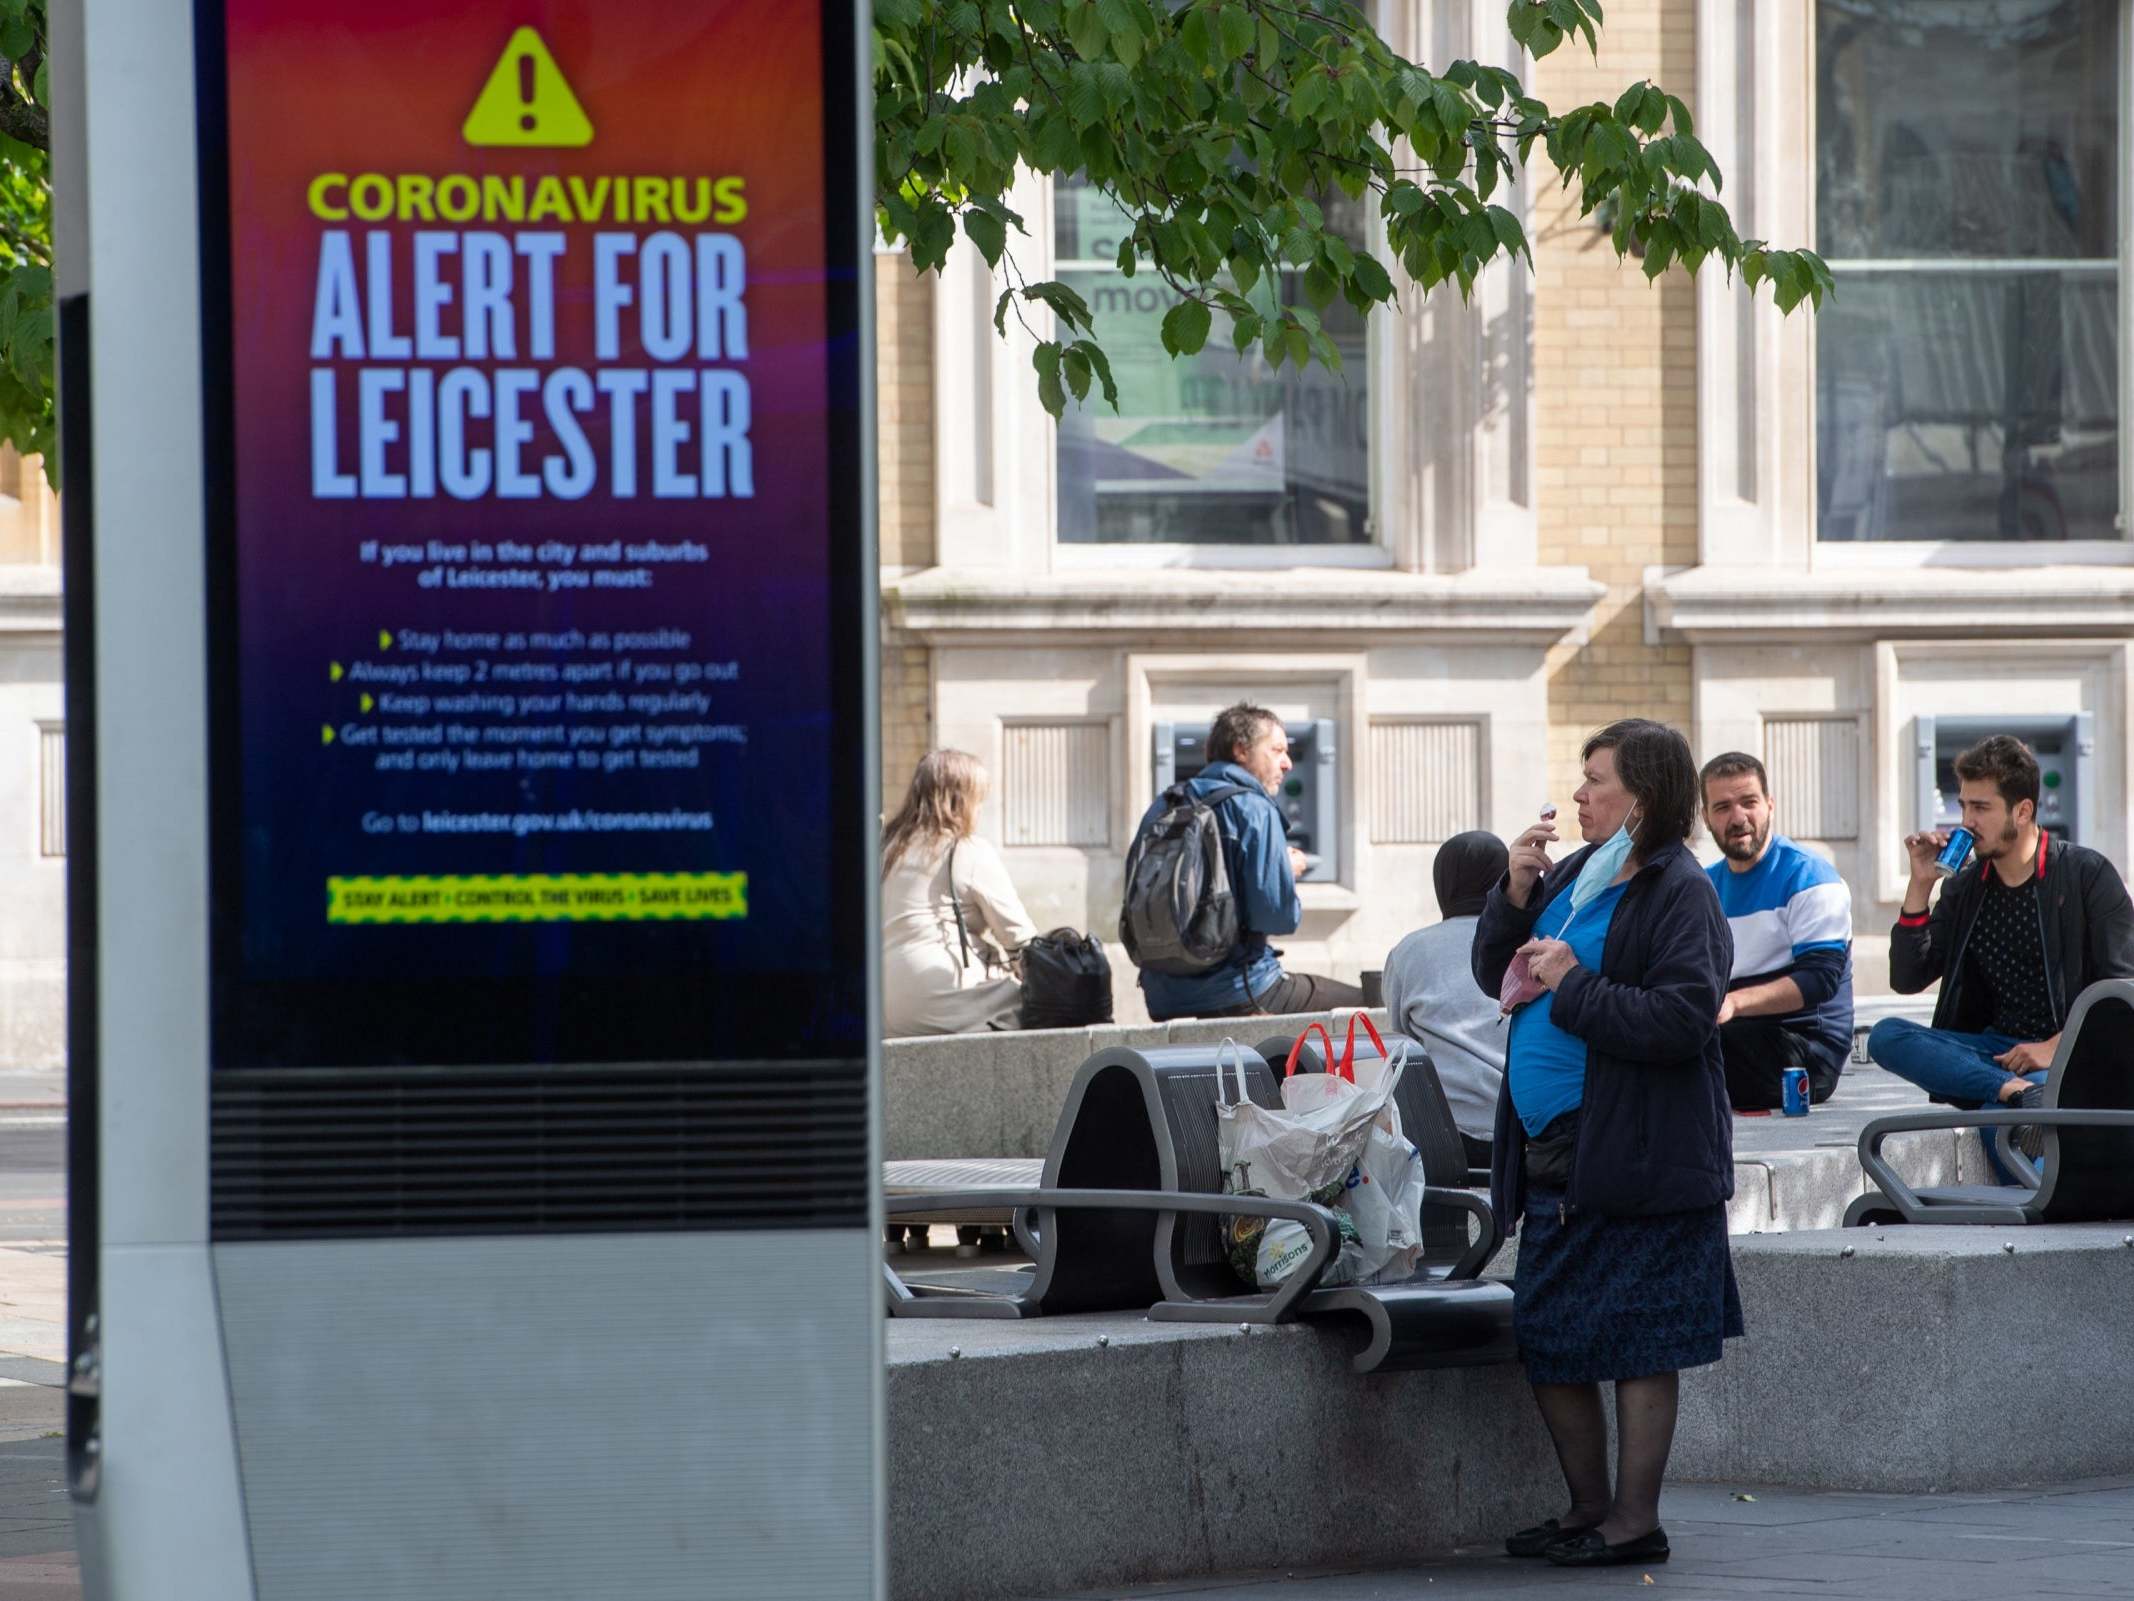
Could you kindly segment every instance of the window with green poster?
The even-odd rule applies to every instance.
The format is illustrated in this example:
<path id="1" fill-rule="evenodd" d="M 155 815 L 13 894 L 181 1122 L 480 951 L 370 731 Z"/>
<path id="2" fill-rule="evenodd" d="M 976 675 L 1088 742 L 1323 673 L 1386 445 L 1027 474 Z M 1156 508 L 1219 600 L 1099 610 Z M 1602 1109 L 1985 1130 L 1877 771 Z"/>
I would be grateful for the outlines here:
<path id="1" fill-rule="evenodd" d="M 1106 196 L 1084 184 L 1059 184 L 1054 191 L 1055 273 L 1090 304 L 1120 392 L 1117 413 L 1097 399 L 1068 408 L 1058 427 L 1057 538 L 1067 545 L 1365 546 L 1372 543 L 1369 456 L 1371 426 L 1364 322 L 1340 300 L 1322 312 L 1325 330 L 1342 353 L 1343 371 L 1270 364 L 1256 349 L 1235 355 L 1222 317 L 1202 352 L 1174 360 L 1163 349 L 1158 329 L 1177 296 L 1153 269 L 1127 277 L 1115 266 L 1126 217 Z M 1321 198 L 1330 219 L 1358 244 L 1363 240 L 1363 206 L 1338 194 Z M 1250 298 L 1303 304 L 1298 274 L 1256 284 Z"/>

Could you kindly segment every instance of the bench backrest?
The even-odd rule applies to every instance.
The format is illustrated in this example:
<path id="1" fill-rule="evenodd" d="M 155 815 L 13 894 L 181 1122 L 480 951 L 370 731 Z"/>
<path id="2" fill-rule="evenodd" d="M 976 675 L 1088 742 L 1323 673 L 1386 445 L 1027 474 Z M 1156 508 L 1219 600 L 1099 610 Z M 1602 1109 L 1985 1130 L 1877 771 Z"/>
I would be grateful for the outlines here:
<path id="1" fill-rule="evenodd" d="M 2065 1029 L 2070 1040 L 2048 1083 L 2046 1105 L 2056 1109 L 2134 1111 L 2134 982 L 2108 979 L 2089 986 L 2077 999 Z M 2041 1222 L 2090 1221 L 2134 1217 L 2134 1126 L 2088 1128 L 2046 1126 L 2042 1184 L 2032 1203 Z"/>
<path id="2" fill-rule="evenodd" d="M 1222 1191 L 1216 1117 L 1218 1045 L 1187 1045 L 1144 1049 L 1114 1048 L 1090 1056 L 1071 1083 L 1043 1172 L 1045 1187 L 1157 1190 L 1213 1195 Z M 1165 1251 L 1179 1283 L 1205 1295 L 1236 1291 L 1212 1217 L 1163 1218 L 1146 1211 L 1059 1211 L 1039 1234 L 1039 1258 L 1033 1288 L 1047 1313 L 1143 1309 L 1166 1296 L 1156 1270 L 1156 1252 Z M 1257 1052 L 1242 1049 L 1247 1094 L 1262 1106 L 1281 1104 L 1273 1075 Z"/>

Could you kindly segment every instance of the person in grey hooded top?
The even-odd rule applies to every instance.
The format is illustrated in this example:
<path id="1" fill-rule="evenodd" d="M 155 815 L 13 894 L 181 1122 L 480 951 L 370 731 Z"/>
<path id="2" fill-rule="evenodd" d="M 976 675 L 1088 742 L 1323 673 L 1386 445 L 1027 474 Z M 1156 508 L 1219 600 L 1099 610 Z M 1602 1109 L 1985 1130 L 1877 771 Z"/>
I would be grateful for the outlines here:
<path id="1" fill-rule="evenodd" d="M 1471 953 L 1475 929 L 1486 897 L 1507 872 L 1508 850 L 1504 842 L 1484 830 L 1458 834 L 1439 848 L 1433 866 L 1433 882 L 1442 921 L 1406 936 L 1389 955 L 1382 980 L 1389 1025 L 1426 1048 L 1434 1062 L 1472 1166 L 1489 1166 L 1497 1102 L 1506 1060 L 1506 1037 L 1497 997 L 1481 992 L 1473 977 Z"/>

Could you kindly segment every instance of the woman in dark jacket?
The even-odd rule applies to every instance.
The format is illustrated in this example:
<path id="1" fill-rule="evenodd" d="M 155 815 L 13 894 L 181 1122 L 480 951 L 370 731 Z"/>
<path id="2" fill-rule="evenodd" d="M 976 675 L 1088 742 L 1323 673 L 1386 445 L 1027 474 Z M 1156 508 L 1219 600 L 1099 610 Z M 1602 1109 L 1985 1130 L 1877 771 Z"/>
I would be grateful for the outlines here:
<path id="1" fill-rule="evenodd" d="M 1719 1361 L 1725 1339 L 1743 1332 L 1723 1205 L 1732 1192 L 1731 1123 L 1715 1023 L 1733 962 L 1731 938 L 1714 889 L 1685 844 L 1696 815 L 1697 770 L 1686 740 L 1665 726 L 1638 718 L 1615 723 L 1588 740 L 1576 806 L 1585 849 L 1552 864 L 1546 848 L 1558 836 L 1548 814 L 1512 845 L 1508 874 L 1485 903 L 1472 948 L 1476 981 L 1512 1006 L 1506 1075 L 1497 1110 L 1492 1192 L 1498 1216 L 1520 1229 L 1514 1327 L 1538 1405 L 1555 1444 L 1572 1502 L 1566 1515 L 1509 1537 L 1508 1552 L 1578 1567 L 1667 1560 L 1657 1503 L 1676 1420 L 1679 1369 Z M 1615 1381 L 1619 1455 L 1611 1491 L 1600 1381 Z"/>

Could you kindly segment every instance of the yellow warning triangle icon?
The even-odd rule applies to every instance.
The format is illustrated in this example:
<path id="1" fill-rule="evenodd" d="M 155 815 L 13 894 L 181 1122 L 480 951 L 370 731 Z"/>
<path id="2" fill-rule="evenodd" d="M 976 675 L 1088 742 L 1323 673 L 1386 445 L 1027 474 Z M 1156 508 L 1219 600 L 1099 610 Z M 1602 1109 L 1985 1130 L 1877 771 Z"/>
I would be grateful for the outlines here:
<path id="1" fill-rule="evenodd" d="M 474 146 L 581 147 L 593 141 L 594 129 L 543 40 L 532 27 L 521 26 L 512 35 L 462 127 L 465 141 Z"/>

